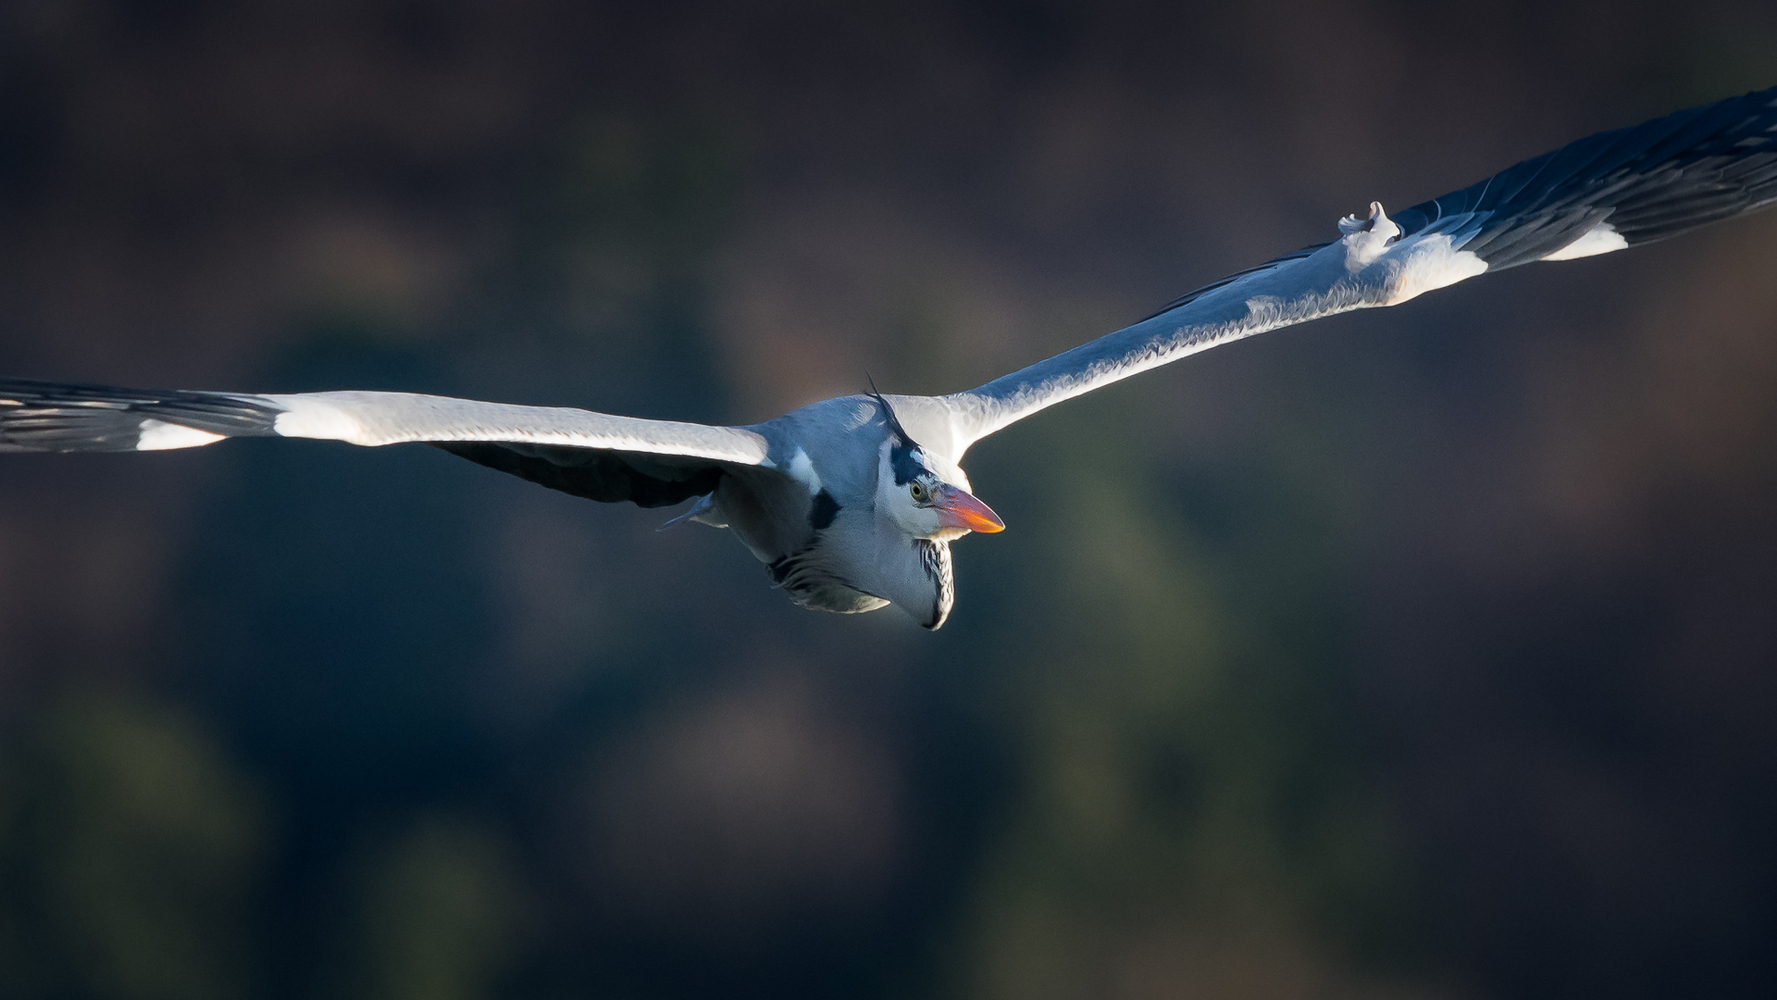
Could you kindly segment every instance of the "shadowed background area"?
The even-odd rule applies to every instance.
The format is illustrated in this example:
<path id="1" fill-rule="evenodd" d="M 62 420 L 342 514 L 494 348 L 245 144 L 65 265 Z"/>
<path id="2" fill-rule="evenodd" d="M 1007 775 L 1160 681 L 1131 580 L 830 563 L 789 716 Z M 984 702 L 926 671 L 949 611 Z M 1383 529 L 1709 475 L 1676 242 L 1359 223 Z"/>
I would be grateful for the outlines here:
<path id="1" fill-rule="evenodd" d="M 20 998 L 935 997 L 982 998 L 1772 996 L 1777 978 L 1777 212 L 1617 256 L 1536 266 L 1227 347 L 1049 411 L 977 446 L 969 473 L 1011 530 L 957 546 L 958 610 L 930 636 L 893 610 L 849 619 L 794 609 L 732 538 L 698 527 L 655 533 L 666 512 L 587 504 L 428 450 L 254 440 L 161 455 L 0 456 L 0 989 Z M 1777 82 L 1777 10 L 1762 0 L 1698 2 L 1673 11 L 1594 1 L 1432 8 L 1419 3 L 719 2 L 18 0 L 0 6 L 0 372 L 38 378 L 237 391 L 394 388 L 704 421 L 751 422 L 838 392 L 963 389 L 1132 321 L 1189 288 L 1333 234 L 1343 213 L 1413 204 L 1583 135 Z"/>

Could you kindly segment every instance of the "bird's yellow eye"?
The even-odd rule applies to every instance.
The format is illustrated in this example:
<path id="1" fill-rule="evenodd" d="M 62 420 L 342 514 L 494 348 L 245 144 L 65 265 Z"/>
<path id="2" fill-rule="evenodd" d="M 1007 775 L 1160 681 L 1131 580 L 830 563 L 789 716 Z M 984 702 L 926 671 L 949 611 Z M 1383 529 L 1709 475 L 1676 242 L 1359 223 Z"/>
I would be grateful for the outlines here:
<path id="1" fill-rule="evenodd" d="M 924 501 L 927 492 L 925 488 L 919 481 L 915 480 L 910 485 L 910 494 L 913 500 L 918 501 Z"/>

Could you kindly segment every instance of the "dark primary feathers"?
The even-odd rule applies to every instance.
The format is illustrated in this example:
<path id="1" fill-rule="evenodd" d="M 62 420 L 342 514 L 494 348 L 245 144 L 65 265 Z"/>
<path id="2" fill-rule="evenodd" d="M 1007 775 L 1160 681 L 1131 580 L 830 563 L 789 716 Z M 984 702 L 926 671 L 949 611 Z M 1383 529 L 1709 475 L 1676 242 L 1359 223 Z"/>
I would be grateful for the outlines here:
<path id="1" fill-rule="evenodd" d="M 138 451 L 145 419 L 230 437 L 271 435 L 278 410 L 268 405 L 233 396 L 202 392 L 142 390 L 0 378 L 0 452 L 41 451 Z"/>
<path id="2" fill-rule="evenodd" d="M 1394 217 L 1407 237 L 1422 231 L 1452 232 L 1494 270 L 1534 261 L 1564 248 L 1600 221 L 1606 223 L 1631 246 L 1663 239 L 1695 227 L 1763 208 L 1777 199 L 1777 91 L 1776 87 L 1665 116 L 1636 126 L 1600 133 L 1513 166 L 1469 187 L 1404 210 Z"/>
<path id="3" fill-rule="evenodd" d="M 1777 86 L 1679 112 L 1635 126 L 1602 132 L 1514 165 L 1472 185 L 1399 211 L 1393 217 L 1405 238 L 1425 232 L 1444 232 L 1495 270 L 1539 260 L 1568 246 L 1599 222 L 1607 223 L 1631 246 L 1663 239 L 1704 224 L 1769 207 L 1777 197 Z M 1317 243 L 1181 295 L 1152 315 L 1161 315 L 1245 276 L 1306 257 L 1335 241 Z"/>
<path id="4" fill-rule="evenodd" d="M 1767 207 L 1777 200 L 1777 91 L 1775 87 L 1590 137 L 1507 169 L 1474 185 L 1401 211 L 1393 220 L 1374 202 L 1369 220 L 1342 219 L 1341 238 L 1303 248 L 1192 291 L 1140 322 L 967 391 L 940 398 L 958 424 L 962 447 L 1055 403 L 1230 340 L 1355 309 L 1395 305 L 1439 287 L 1516 264 L 1605 253 Z"/>

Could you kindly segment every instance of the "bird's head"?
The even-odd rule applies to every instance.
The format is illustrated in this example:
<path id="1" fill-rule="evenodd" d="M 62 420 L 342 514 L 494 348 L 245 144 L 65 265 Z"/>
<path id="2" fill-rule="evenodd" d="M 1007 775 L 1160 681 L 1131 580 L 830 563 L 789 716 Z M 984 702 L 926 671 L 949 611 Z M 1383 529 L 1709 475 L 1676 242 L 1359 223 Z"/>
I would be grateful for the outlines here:
<path id="1" fill-rule="evenodd" d="M 969 493 L 967 476 L 953 463 L 919 445 L 903 429 L 886 399 L 872 392 L 882 412 L 888 432 L 880 451 L 877 496 L 878 507 L 912 537 L 941 541 L 950 541 L 971 531 L 989 533 L 1003 531 L 1005 524 L 992 509 Z"/>

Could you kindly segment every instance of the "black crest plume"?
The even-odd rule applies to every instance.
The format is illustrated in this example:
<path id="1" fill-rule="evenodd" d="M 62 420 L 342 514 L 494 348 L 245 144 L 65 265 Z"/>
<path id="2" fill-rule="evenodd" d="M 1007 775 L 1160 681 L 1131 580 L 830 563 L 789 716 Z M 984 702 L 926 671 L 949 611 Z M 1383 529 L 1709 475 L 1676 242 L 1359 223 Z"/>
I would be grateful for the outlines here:
<path id="1" fill-rule="evenodd" d="M 872 378 L 867 375 L 870 386 L 868 394 L 880 407 L 886 424 L 898 442 L 891 446 L 890 461 L 896 485 L 904 485 L 926 470 L 914 456 L 914 452 L 920 448 L 900 423 L 891 405 L 877 389 Z"/>

